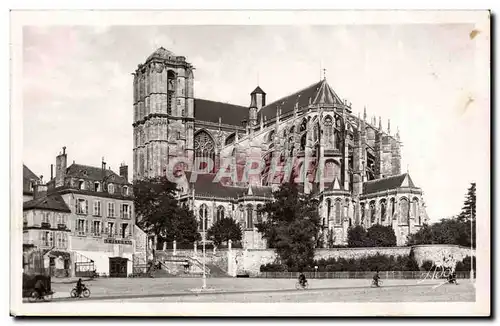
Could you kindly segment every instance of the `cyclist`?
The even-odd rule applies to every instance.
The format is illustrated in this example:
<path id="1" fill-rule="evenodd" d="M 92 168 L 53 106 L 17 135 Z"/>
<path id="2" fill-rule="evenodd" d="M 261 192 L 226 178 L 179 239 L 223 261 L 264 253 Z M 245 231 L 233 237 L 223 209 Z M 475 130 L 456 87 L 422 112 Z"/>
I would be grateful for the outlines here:
<path id="1" fill-rule="evenodd" d="M 373 281 L 374 285 L 378 287 L 380 286 L 379 283 L 380 277 L 379 272 L 377 269 L 376 272 L 373 277 Z"/>
<path id="2" fill-rule="evenodd" d="M 300 272 L 298 279 L 299 283 L 302 287 L 305 287 L 307 283 L 307 281 L 306 276 L 302 273 L 304 272 Z"/>
<path id="3" fill-rule="evenodd" d="M 83 285 L 82 280 L 80 277 L 79 280 L 78 280 L 76 285 L 77 295 L 80 296 L 81 296 L 82 293 L 84 288 L 84 283 Z"/>

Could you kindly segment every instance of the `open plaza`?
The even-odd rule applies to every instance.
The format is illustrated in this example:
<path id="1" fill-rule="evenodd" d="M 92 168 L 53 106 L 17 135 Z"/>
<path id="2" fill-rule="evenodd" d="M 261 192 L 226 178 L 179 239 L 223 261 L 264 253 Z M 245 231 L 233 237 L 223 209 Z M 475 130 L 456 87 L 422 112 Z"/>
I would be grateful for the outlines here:
<path id="1" fill-rule="evenodd" d="M 51 287 L 55 293 L 52 301 L 40 304 L 49 305 L 57 303 L 68 302 L 94 303 L 99 302 L 210 302 L 358 302 L 472 302 L 476 301 L 475 292 L 475 287 L 469 279 L 459 279 L 458 285 L 450 284 L 443 284 L 443 280 L 426 280 L 422 282 L 417 279 L 406 280 L 389 279 L 383 280 L 383 285 L 379 288 L 371 288 L 371 279 L 309 279 L 310 287 L 306 290 L 297 290 L 295 287 L 296 279 L 222 278 L 208 278 L 206 290 L 201 290 L 202 280 L 198 278 L 135 278 L 131 279 L 123 278 L 102 278 L 85 281 L 85 285 L 91 290 L 90 298 L 71 299 L 69 293 L 75 284 L 72 279 L 61 279 L 54 282 Z"/>

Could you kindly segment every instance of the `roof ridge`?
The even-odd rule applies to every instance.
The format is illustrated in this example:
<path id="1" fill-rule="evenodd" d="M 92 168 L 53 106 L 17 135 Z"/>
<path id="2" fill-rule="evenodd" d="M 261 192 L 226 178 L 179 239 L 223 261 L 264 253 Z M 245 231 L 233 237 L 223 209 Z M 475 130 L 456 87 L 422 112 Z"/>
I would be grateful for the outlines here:
<path id="1" fill-rule="evenodd" d="M 227 102 L 218 101 L 206 99 L 204 98 L 197 97 L 193 99 L 196 100 L 201 100 L 210 102 L 214 103 L 218 103 L 230 105 L 237 106 L 243 108 L 248 109 L 248 107 L 243 105 L 235 104 Z"/>
<path id="2" fill-rule="evenodd" d="M 405 175 L 408 173 L 403 173 L 401 174 L 400 174 L 389 176 L 382 178 L 372 180 L 364 181 L 364 183 L 368 183 L 375 182 L 383 180 L 387 180 L 387 179 L 400 177 Z"/>
<path id="3" fill-rule="evenodd" d="M 313 83 L 288 95 L 283 96 L 276 100 L 263 107 L 263 108 L 268 107 L 285 98 L 292 97 L 292 96 L 302 92 L 314 86 L 323 82 L 323 80 L 320 81 L 315 83 Z"/>

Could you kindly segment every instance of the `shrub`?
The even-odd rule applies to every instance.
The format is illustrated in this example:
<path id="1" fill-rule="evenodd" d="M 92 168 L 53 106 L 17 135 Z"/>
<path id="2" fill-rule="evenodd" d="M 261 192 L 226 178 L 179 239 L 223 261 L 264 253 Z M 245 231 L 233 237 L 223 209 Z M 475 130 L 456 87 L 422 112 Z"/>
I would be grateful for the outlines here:
<path id="1" fill-rule="evenodd" d="M 429 260 L 424 260 L 422 264 L 421 269 L 425 271 L 429 271 L 433 268 L 434 264 L 433 262 Z"/>

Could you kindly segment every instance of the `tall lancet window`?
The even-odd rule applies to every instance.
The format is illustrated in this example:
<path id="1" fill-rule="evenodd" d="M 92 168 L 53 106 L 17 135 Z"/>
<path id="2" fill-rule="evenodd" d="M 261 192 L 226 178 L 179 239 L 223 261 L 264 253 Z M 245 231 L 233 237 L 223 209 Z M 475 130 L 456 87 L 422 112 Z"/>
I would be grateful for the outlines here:
<path id="1" fill-rule="evenodd" d="M 194 142 L 195 158 L 210 158 L 214 164 L 215 162 L 215 143 L 211 136 L 205 131 L 201 131 L 196 134 L 194 138 Z M 197 167 L 200 168 L 205 168 L 203 167 Z"/>
<path id="2" fill-rule="evenodd" d="M 327 147 L 331 147 L 333 143 L 333 121 L 332 117 L 328 116 L 326 116 L 324 120 L 324 130 L 325 144 Z"/>
<path id="3" fill-rule="evenodd" d="M 206 204 L 202 204 L 200 207 L 199 212 L 199 229 L 202 230 L 208 230 L 208 208 Z"/>
<path id="4" fill-rule="evenodd" d="M 335 149 L 341 149 L 342 143 L 342 123 L 340 118 L 338 116 L 335 120 L 334 140 L 334 142 Z"/>
<path id="5" fill-rule="evenodd" d="M 175 73 L 171 70 L 170 69 L 167 73 L 167 114 L 171 115 L 172 114 L 172 110 L 174 97 L 176 80 Z"/>

